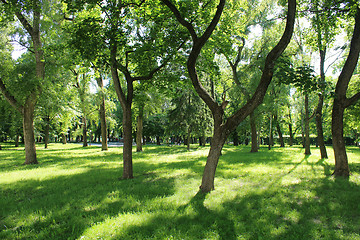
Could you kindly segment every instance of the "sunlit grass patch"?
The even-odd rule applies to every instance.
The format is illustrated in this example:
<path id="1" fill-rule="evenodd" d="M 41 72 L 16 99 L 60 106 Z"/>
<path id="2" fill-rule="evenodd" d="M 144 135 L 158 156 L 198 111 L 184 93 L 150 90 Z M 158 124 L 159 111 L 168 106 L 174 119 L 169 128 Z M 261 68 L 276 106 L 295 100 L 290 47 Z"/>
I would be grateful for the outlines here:
<path id="1" fill-rule="evenodd" d="M 349 180 L 334 179 L 331 175 L 334 163 L 331 147 L 328 150 L 330 158 L 321 161 L 318 149 L 312 148 L 312 156 L 305 156 L 301 147 L 284 148 L 276 147 L 270 150 L 264 147 L 257 153 L 250 153 L 250 147 L 225 146 L 217 170 L 215 182 L 216 189 L 208 194 L 198 193 L 201 177 L 209 148 L 194 146 L 188 152 L 184 146 L 160 146 L 146 145 L 141 153 L 133 153 L 134 171 L 135 178 L 130 180 L 121 180 L 122 148 L 111 148 L 107 151 L 103 151 L 98 147 L 83 148 L 76 144 L 50 144 L 48 149 L 38 148 L 39 166 L 22 166 L 24 151 L 10 147 L 0 152 L 0 239 L 7 239 L 360 239 L 360 205 L 358 201 L 360 196 L 359 179 L 360 150 L 356 148 L 349 148 L 349 159 L 352 175 Z"/>

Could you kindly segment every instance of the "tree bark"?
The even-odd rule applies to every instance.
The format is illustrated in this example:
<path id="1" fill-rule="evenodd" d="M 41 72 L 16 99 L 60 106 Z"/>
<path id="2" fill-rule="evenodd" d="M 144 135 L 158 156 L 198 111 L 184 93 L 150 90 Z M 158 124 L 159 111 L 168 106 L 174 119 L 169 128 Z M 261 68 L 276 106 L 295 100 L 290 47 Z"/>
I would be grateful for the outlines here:
<path id="1" fill-rule="evenodd" d="M 83 116 L 82 119 L 83 127 L 82 125 L 83 129 L 83 147 L 87 147 L 88 146 L 87 137 L 87 121 L 85 116 Z"/>
<path id="2" fill-rule="evenodd" d="M 139 108 L 139 114 L 137 118 L 137 123 L 136 140 L 136 150 L 137 152 L 141 152 L 143 151 L 142 147 L 143 131 L 143 119 L 144 105 L 141 105 Z"/>
<path id="3" fill-rule="evenodd" d="M 317 133 L 317 145 L 318 143 L 320 149 L 321 159 L 329 158 L 328 157 L 327 152 L 326 150 L 323 131 L 322 122 L 322 115 L 324 98 L 325 86 L 325 73 L 324 66 L 325 62 L 326 50 L 322 50 L 320 49 L 320 84 L 321 91 L 318 95 L 318 104 L 315 112 L 315 116 Z"/>
<path id="4" fill-rule="evenodd" d="M 292 122 L 291 111 L 289 107 L 289 121 L 288 125 L 289 129 L 289 145 L 292 146 L 293 146 L 294 139 L 292 127 Z"/>
<path id="5" fill-rule="evenodd" d="M 67 143 L 66 137 L 65 133 L 60 134 L 62 135 L 62 143 L 65 144 Z"/>
<path id="6" fill-rule="evenodd" d="M 44 136 L 44 146 L 45 144 L 44 148 L 46 149 L 48 148 L 49 140 L 50 123 L 50 117 L 48 116 L 47 115 L 44 119 L 45 123 Z"/>
<path id="7" fill-rule="evenodd" d="M 15 147 L 18 147 L 19 146 L 20 134 L 16 134 L 15 143 Z"/>
<path id="8" fill-rule="evenodd" d="M 269 123 L 269 128 L 268 143 L 268 150 L 271 150 L 271 148 L 273 145 L 273 138 L 272 127 L 272 123 L 273 115 L 271 114 L 269 118 L 270 124 Z"/>
<path id="9" fill-rule="evenodd" d="M 332 115 L 332 131 L 333 145 L 335 160 L 335 169 L 333 175 L 336 177 L 349 177 L 350 172 L 343 133 L 343 117 L 345 109 L 355 103 L 360 97 L 360 91 L 352 97 L 347 99 L 346 95 L 349 83 L 356 67 L 358 61 L 360 49 L 360 9 L 357 7 L 357 12 L 355 18 L 355 25 L 351 42 L 350 46 L 350 50 L 347 58 L 337 82 L 335 90 L 335 95 L 333 104 Z"/>
<path id="10" fill-rule="evenodd" d="M 278 120 L 278 115 L 274 115 L 274 119 L 275 121 L 276 127 L 278 134 L 280 143 L 280 147 L 285 147 L 285 145 L 282 132 L 281 129 L 280 124 Z"/>
<path id="11" fill-rule="evenodd" d="M 99 75 L 100 76 L 96 78 L 97 82 L 98 85 L 101 91 L 101 97 L 100 101 L 99 112 L 101 128 L 101 135 L 102 141 L 101 139 L 102 147 L 102 151 L 104 151 L 108 150 L 107 130 L 106 114 L 105 101 L 104 89 L 103 80 L 101 74 L 101 73 L 95 66 L 94 68 L 97 72 L 98 70 Z"/>
<path id="12" fill-rule="evenodd" d="M 251 136 L 251 152 L 253 153 L 258 152 L 257 131 L 256 125 L 256 121 L 254 113 L 252 112 L 250 115 L 250 120 Z"/>
<path id="13" fill-rule="evenodd" d="M 123 111 L 123 137 L 124 141 L 123 152 L 123 179 L 129 179 L 133 178 L 133 174 L 132 153 L 132 141 L 133 143 L 132 134 L 132 127 L 131 110 L 131 106 L 127 105 L 125 109 Z"/>
<path id="14" fill-rule="evenodd" d="M 29 97 L 26 101 L 23 110 L 23 129 L 25 148 L 25 152 L 26 158 L 24 164 L 38 164 L 36 153 L 34 130 L 33 122 L 34 116 L 35 103 L 32 98 L 33 97 Z"/>
<path id="15" fill-rule="evenodd" d="M 305 95 L 305 155 L 311 155 L 310 146 L 310 129 L 309 124 L 310 120 L 309 111 L 309 98 L 307 92 Z"/>

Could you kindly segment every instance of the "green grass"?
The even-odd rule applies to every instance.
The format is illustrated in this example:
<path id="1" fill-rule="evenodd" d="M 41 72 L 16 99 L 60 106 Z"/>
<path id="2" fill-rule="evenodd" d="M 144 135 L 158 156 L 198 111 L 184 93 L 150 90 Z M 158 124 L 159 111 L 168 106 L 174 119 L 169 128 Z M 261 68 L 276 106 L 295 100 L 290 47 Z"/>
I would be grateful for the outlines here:
<path id="1" fill-rule="evenodd" d="M 311 156 L 305 157 L 301 148 L 274 148 L 270 151 L 265 148 L 260 149 L 260 153 L 249 153 L 250 149 L 246 147 L 225 146 L 216 174 L 215 190 L 208 194 L 199 194 L 198 189 L 208 149 L 193 146 L 193 150 L 187 152 L 184 146 L 145 146 L 143 153 L 133 153 L 135 178 L 130 180 L 121 180 L 121 159 L 122 149 L 110 148 L 108 152 L 103 152 L 97 147 L 82 148 L 79 144 L 50 144 L 49 149 L 38 146 L 38 155 L 39 165 L 24 166 L 24 148 L 14 148 L 5 144 L 0 152 L 0 239 L 225 239 L 360 239 L 360 149 L 349 148 L 348 152 L 352 174 L 349 180 L 334 179 L 331 175 L 334 163 L 332 149 L 328 149 L 330 160 L 320 160 L 319 151 L 313 147 Z"/>

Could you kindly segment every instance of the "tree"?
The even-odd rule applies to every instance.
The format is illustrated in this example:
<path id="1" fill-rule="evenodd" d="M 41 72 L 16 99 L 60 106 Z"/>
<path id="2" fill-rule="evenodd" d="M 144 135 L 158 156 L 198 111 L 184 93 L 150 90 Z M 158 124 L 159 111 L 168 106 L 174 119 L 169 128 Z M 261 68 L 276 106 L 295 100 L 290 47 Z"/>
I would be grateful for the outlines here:
<path id="1" fill-rule="evenodd" d="M 23 128 L 25 144 L 25 149 L 26 157 L 25 164 L 37 164 L 35 141 L 33 121 L 35 108 L 38 97 L 41 92 L 41 86 L 40 81 L 44 80 L 45 72 L 45 65 L 43 47 L 40 28 L 41 24 L 41 1 L 36 0 L 32 1 L 26 1 L 22 2 L 2 0 L 2 6 L 6 13 L 15 15 L 31 39 L 32 47 L 35 57 L 35 65 L 36 79 L 38 80 L 28 93 L 23 103 L 19 102 L 11 93 L 1 77 L 0 80 L 0 88 L 7 101 L 23 115 Z M 32 17 L 30 20 L 25 16 L 30 13 Z"/>
<path id="2" fill-rule="evenodd" d="M 335 177 L 349 177 L 350 173 L 346 151 L 343 131 L 344 121 L 344 110 L 356 103 L 356 101 L 360 99 L 360 91 L 350 97 L 347 96 L 348 87 L 355 69 L 357 65 L 360 51 L 360 8 L 357 2 L 350 5 L 351 13 L 354 17 L 355 22 L 349 52 L 346 60 L 336 84 L 332 112 L 332 130 L 333 146 L 335 158 L 335 169 L 333 173 Z"/>
<path id="3" fill-rule="evenodd" d="M 196 91 L 210 109 L 212 113 L 214 121 L 214 131 L 210 150 L 205 167 L 200 188 L 204 192 L 208 192 L 214 189 L 214 179 L 216 169 L 223 146 L 227 138 L 236 127 L 261 103 L 272 78 L 274 65 L 276 60 L 285 49 L 290 41 L 292 35 L 295 18 L 296 4 L 296 0 L 290 0 L 288 8 L 287 22 L 284 34 L 279 42 L 268 55 L 266 59 L 262 77 L 258 86 L 253 96 L 244 106 L 231 116 L 224 121 L 224 110 L 228 103 L 225 99 L 221 104 L 217 103 L 205 89 L 199 79 L 196 68 L 197 60 L 203 47 L 215 29 L 219 21 L 226 2 L 225 0 L 220 0 L 216 11 L 209 24 L 205 29 L 202 34 L 198 34 L 194 25 L 185 18 L 178 9 L 178 7 L 168 0 L 161 0 L 169 8 L 181 25 L 187 29 L 192 39 L 192 47 L 187 60 L 187 68 L 189 76 Z"/>

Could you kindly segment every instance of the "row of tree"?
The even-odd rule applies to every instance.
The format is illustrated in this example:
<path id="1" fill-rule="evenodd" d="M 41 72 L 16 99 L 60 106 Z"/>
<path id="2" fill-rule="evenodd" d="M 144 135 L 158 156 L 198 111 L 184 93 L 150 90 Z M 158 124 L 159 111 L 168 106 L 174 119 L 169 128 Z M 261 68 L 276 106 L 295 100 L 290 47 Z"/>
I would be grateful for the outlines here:
<path id="1" fill-rule="evenodd" d="M 65 142 L 68 132 L 82 130 L 82 140 L 86 147 L 89 124 L 93 130 L 91 134 L 101 136 L 102 150 L 107 150 L 107 139 L 115 135 L 120 125 L 123 142 L 123 179 L 133 178 L 132 159 L 132 146 L 135 125 L 137 151 L 142 151 L 142 136 L 156 136 L 159 143 L 161 135 L 173 136 L 172 141 L 181 136 L 189 146 L 192 135 L 199 137 L 200 144 L 204 144 L 206 137 L 211 137 L 211 145 L 200 188 L 204 193 L 214 189 L 214 178 L 222 148 L 230 136 L 236 145 L 240 136 L 249 132 L 251 136 L 252 152 L 257 152 L 261 132 L 267 131 L 269 148 L 272 144 L 273 128 L 277 131 L 281 147 L 285 145 L 282 130 L 287 124 L 289 135 L 289 145 L 293 144 L 295 134 L 300 131 L 304 137 L 305 154 L 310 154 L 310 129 L 315 127 L 322 158 L 327 158 L 324 138 L 331 129 L 325 123 L 332 119 L 331 136 L 335 154 L 335 176 L 350 176 L 344 138 L 344 122 L 358 134 L 355 123 L 348 116 L 358 116 L 358 106 L 354 104 L 360 97 L 356 76 L 360 45 L 360 6 L 354 1 L 298 1 L 224 1 L 173 1 L 167 0 L 151 1 L 139 0 L 125 1 L 45 0 L 1 0 L 1 46 L 0 88 L 4 98 L 15 110 L 8 109 L 3 103 L 2 128 L 16 136 L 20 135 L 21 124 L 18 120 L 21 114 L 27 164 L 37 164 L 34 128 L 34 119 L 44 134 L 45 148 L 49 142 L 51 126 Z M 335 47 L 335 37 L 341 33 L 351 39 L 350 46 L 342 45 L 340 49 L 348 56 L 337 61 L 335 68 L 342 69 L 337 81 L 326 76 L 326 54 Z M 13 47 L 9 41 L 15 41 L 28 50 L 17 59 L 12 58 Z M 311 66 L 315 63 L 311 58 L 315 51 L 319 54 L 319 77 Z M 297 119 L 300 127 L 293 129 L 293 124 Z M 344 113 L 347 108 L 352 110 L 344 117 Z M 327 114 L 332 108 L 332 115 Z M 313 117 L 316 123 L 312 126 Z"/>

